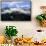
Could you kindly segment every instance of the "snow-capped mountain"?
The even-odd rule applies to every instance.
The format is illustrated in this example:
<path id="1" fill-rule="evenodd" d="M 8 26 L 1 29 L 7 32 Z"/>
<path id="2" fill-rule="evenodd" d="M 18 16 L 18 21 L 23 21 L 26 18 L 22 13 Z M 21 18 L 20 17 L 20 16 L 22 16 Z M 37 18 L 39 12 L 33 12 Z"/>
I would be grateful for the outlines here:
<path id="1" fill-rule="evenodd" d="M 24 2 L 20 1 L 22 2 L 2 2 L 2 8 L 1 6 L 2 12 L 3 13 L 8 13 L 6 12 L 10 13 L 14 11 L 14 12 L 18 11 L 19 12 L 26 13 L 30 13 L 29 9 L 30 10 L 31 9 L 30 5 L 31 7 L 30 2 Z"/>

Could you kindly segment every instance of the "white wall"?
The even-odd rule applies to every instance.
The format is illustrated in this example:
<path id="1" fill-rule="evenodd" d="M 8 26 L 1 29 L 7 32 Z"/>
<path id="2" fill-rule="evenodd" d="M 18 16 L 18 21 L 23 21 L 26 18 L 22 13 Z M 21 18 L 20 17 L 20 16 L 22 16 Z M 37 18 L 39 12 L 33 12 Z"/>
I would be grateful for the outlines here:
<path id="1" fill-rule="evenodd" d="M 23 34 L 25 36 L 31 36 L 32 33 L 30 32 L 35 32 L 37 28 L 38 29 L 41 29 L 46 30 L 46 28 L 44 28 L 40 27 L 36 21 L 35 17 L 37 17 L 35 16 L 41 13 L 40 8 L 40 6 L 45 5 L 46 5 L 46 0 L 32 0 L 32 21 L 27 21 L 23 22 L 19 21 L 18 22 L 14 21 L 16 22 L 12 21 L 11 22 L 9 21 L 5 21 L 7 22 L 3 21 L 5 22 L 0 21 L 0 35 L 3 34 L 4 34 L 5 29 L 4 31 L 6 25 L 13 25 L 17 27 L 18 31 L 19 31 L 18 36 L 21 36 Z"/>

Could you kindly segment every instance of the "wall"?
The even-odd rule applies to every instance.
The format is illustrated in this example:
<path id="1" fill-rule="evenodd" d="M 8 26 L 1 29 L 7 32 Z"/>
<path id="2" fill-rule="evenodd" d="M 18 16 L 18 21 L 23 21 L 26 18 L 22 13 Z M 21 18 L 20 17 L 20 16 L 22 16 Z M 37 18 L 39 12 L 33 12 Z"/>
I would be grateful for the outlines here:
<path id="1" fill-rule="evenodd" d="M 40 27 L 38 24 L 38 23 L 35 18 L 36 16 L 37 15 L 41 13 L 40 6 L 45 5 L 46 5 L 46 0 L 32 0 L 32 21 L 23 21 L 25 22 L 17 21 L 19 22 L 13 21 L 5 21 L 7 22 L 3 21 L 5 22 L 0 21 L 0 35 L 3 34 L 4 34 L 5 29 L 4 31 L 6 25 L 12 25 L 16 26 L 17 29 L 19 33 L 18 32 L 18 36 L 21 36 L 23 34 L 25 36 L 32 36 L 30 35 L 34 33 L 31 32 L 36 32 L 37 29 L 41 29 L 46 30 L 46 28 Z"/>

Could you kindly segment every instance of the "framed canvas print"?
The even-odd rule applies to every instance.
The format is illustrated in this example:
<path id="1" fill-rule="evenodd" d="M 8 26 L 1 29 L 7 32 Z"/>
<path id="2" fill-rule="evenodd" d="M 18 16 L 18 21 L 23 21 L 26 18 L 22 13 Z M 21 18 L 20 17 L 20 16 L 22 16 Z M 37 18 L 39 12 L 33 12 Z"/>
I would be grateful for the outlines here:
<path id="1" fill-rule="evenodd" d="M 1 5 L 1 21 L 30 21 L 31 19 L 31 1 L 16 1 L 14 2 L 2 2 Z"/>

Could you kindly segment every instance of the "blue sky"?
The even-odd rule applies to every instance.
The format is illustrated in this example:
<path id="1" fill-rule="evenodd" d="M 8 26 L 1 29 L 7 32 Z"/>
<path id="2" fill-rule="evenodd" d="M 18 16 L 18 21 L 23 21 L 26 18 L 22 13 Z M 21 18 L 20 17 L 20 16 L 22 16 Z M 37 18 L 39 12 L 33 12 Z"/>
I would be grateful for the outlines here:
<path id="1" fill-rule="evenodd" d="M 29 2 L 2 2 L 2 8 L 8 7 L 11 8 L 11 7 L 14 8 L 14 7 L 17 8 L 31 8 L 30 5 L 31 7 L 31 3 Z M 1 8 L 1 3 L 0 6 Z"/>

